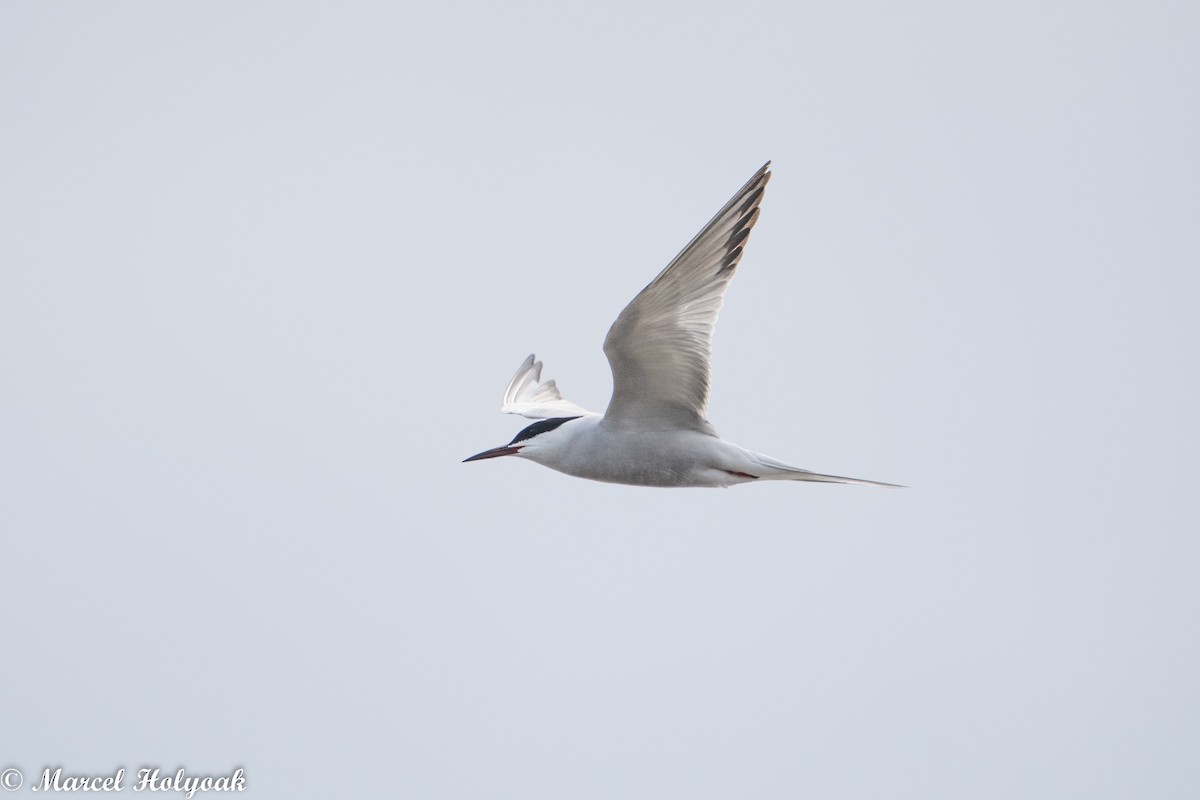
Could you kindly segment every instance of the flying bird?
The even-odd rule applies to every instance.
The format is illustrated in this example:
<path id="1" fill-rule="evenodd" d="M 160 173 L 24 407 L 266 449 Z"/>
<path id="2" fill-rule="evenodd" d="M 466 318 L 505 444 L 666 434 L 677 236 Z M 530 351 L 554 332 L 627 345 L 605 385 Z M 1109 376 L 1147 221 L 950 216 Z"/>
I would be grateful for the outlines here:
<path id="1" fill-rule="evenodd" d="M 705 417 L 709 392 L 712 335 L 724 294 L 741 260 L 748 237 L 758 219 L 764 189 L 771 176 L 769 161 L 750 179 L 671 262 L 623 310 L 609 330 L 603 347 L 613 376 L 613 392 L 605 413 L 594 413 L 564 399 L 553 380 L 541 381 L 542 364 L 531 354 L 524 361 L 505 390 L 501 411 L 539 420 L 519 432 L 509 443 L 466 458 L 467 462 L 509 456 L 527 459 L 572 476 L 605 482 L 656 487 L 722 487 L 762 480 L 784 480 L 888 486 L 896 485 L 804 470 L 722 440 Z"/>

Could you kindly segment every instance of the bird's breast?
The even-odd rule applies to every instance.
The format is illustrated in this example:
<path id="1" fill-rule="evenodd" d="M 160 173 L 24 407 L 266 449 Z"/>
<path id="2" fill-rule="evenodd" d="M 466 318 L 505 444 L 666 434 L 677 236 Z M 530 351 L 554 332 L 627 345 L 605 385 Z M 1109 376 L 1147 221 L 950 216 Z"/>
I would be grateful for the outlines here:
<path id="1" fill-rule="evenodd" d="M 737 479 L 722 456 L 721 449 L 729 446 L 720 439 L 691 431 L 635 431 L 607 428 L 602 424 L 597 424 L 577 437 L 563 452 L 559 462 L 545 464 L 573 476 L 614 483 L 659 487 L 726 486 L 744 479 Z"/>

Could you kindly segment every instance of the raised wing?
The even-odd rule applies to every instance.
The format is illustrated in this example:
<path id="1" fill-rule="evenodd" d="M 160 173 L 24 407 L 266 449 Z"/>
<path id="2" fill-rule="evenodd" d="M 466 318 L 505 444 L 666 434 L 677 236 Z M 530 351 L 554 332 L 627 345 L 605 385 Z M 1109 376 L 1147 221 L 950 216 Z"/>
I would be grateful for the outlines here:
<path id="1" fill-rule="evenodd" d="M 541 382 L 542 362 L 536 360 L 532 353 L 524 361 L 510 382 L 504 394 L 501 412 L 521 415 L 528 418 L 539 419 L 585 415 L 592 413 L 562 398 L 554 380 Z"/>
<path id="2" fill-rule="evenodd" d="M 709 390 L 712 335 L 726 289 L 740 261 L 747 238 L 757 220 L 764 189 L 771 175 L 769 161 L 756 173 L 648 286 L 624 309 L 610 329 L 603 346 L 613 373 L 613 392 L 605 417 L 632 426 L 670 426 L 713 432 L 705 417 Z"/>

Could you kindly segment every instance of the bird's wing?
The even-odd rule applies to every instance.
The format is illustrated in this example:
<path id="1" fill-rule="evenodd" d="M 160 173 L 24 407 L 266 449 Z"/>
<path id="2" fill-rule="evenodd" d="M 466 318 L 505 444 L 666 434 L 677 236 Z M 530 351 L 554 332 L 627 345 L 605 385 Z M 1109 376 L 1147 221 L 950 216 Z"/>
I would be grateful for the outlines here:
<path id="1" fill-rule="evenodd" d="M 524 361 L 511 380 L 504 394 L 501 412 L 521 415 L 528 418 L 541 419 L 569 416 L 578 416 L 592 413 L 562 398 L 554 380 L 541 382 L 542 362 L 536 360 L 532 353 Z"/>
<path id="2" fill-rule="evenodd" d="M 603 346 L 613 374 L 613 392 L 605 418 L 637 426 L 664 425 L 713 432 L 705 419 L 709 388 L 712 335 L 726 289 L 740 261 L 747 238 L 757 220 L 765 186 L 771 176 L 767 162 L 646 288 L 623 310 L 609 331 Z"/>

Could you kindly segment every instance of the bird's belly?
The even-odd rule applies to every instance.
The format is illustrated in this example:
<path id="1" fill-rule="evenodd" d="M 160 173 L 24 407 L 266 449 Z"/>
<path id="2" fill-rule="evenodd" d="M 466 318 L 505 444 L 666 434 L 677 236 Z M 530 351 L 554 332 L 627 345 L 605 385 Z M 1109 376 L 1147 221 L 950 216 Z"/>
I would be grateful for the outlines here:
<path id="1" fill-rule="evenodd" d="M 657 487 L 719 487 L 741 482 L 734 473 L 714 466 L 712 456 L 705 451 L 715 439 L 705 436 L 701 439 L 680 438 L 677 433 L 657 434 L 652 432 L 594 437 L 590 442 L 580 442 L 555 469 L 574 476 L 611 483 Z"/>

